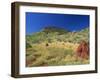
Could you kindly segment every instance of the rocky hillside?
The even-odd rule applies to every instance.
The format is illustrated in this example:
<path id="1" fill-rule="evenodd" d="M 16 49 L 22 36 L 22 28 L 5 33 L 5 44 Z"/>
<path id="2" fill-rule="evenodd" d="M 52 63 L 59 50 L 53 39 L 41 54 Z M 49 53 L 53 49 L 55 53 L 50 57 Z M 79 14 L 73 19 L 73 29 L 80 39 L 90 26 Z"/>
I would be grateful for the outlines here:
<path id="1" fill-rule="evenodd" d="M 83 30 L 78 31 L 74 32 L 76 31 L 70 31 L 60 28 L 54 27 L 48 26 L 50 27 L 46 27 L 41 31 L 30 35 L 26 35 L 26 42 L 28 47 L 30 45 L 28 44 L 33 44 L 37 43 L 46 42 L 50 43 L 58 41 L 59 42 L 63 42 L 61 41 L 65 42 L 78 43 L 83 40 L 86 40 L 84 41 L 89 42 L 89 28 L 81 29 Z"/>

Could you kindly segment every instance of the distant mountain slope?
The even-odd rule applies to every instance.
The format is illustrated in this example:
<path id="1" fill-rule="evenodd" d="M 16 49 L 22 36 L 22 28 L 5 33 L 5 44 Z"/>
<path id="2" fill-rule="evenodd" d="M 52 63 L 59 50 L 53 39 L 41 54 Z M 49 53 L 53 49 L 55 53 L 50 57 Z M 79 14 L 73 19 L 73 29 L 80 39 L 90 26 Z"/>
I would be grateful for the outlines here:
<path id="1" fill-rule="evenodd" d="M 83 40 L 87 41 L 88 43 L 89 39 L 89 28 L 82 29 L 81 31 L 73 32 L 71 32 L 67 30 L 65 30 L 61 28 L 54 27 L 48 26 L 50 27 L 46 27 L 40 32 L 35 33 L 30 35 L 26 35 L 26 42 L 29 43 L 33 44 L 34 43 L 48 42 L 49 43 L 57 41 L 70 42 L 74 43 L 78 43 Z"/>
<path id="2" fill-rule="evenodd" d="M 68 33 L 70 31 L 66 30 L 62 29 L 64 28 L 59 28 L 54 26 L 50 27 L 52 26 L 48 27 L 50 26 L 46 27 L 43 29 L 43 32 L 49 33 L 52 32 L 58 32 L 60 34 Z"/>

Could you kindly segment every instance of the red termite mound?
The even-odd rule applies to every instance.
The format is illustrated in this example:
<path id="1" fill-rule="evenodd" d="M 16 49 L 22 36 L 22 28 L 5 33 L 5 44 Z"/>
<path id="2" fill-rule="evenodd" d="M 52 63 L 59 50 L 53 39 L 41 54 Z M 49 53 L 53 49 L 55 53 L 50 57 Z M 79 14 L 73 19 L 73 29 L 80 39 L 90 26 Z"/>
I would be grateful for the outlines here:
<path id="1" fill-rule="evenodd" d="M 87 42 L 85 41 L 81 41 L 81 42 L 78 47 L 76 51 L 77 58 L 78 57 L 79 57 L 83 59 L 87 59 L 89 56 L 89 46 Z"/>

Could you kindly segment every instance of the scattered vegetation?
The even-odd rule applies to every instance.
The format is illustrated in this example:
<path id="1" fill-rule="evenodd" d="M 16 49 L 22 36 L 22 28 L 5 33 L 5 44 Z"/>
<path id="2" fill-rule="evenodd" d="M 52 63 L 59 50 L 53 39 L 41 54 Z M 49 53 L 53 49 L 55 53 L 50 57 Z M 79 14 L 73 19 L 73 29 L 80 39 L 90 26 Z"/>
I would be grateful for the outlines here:
<path id="1" fill-rule="evenodd" d="M 76 55 L 76 51 L 81 41 L 84 40 L 87 42 L 89 42 L 89 29 L 87 28 L 80 31 L 74 32 L 67 31 L 60 28 L 52 27 L 46 27 L 45 29 L 41 31 L 30 35 L 26 35 L 26 65 L 27 67 L 42 66 L 55 66 L 66 65 L 87 64 L 89 63 L 89 58 L 87 59 L 82 59 L 81 57 L 77 57 Z"/>

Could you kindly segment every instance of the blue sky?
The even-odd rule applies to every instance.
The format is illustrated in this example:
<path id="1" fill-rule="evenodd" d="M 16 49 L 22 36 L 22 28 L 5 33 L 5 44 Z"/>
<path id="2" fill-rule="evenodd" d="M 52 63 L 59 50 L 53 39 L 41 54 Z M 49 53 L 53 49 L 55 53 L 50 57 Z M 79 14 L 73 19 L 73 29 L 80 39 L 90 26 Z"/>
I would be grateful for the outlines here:
<path id="1" fill-rule="evenodd" d="M 78 31 L 83 29 L 89 27 L 89 23 L 90 19 L 89 20 L 89 15 L 79 15 L 75 14 L 77 15 L 69 14 L 55 14 L 51 13 L 53 14 L 49 13 L 38 13 L 30 12 L 26 12 L 26 34 L 30 34 L 41 31 L 42 30 L 46 27 L 49 26 L 53 26 L 65 29 L 65 30 L 74 31 Z"/>

